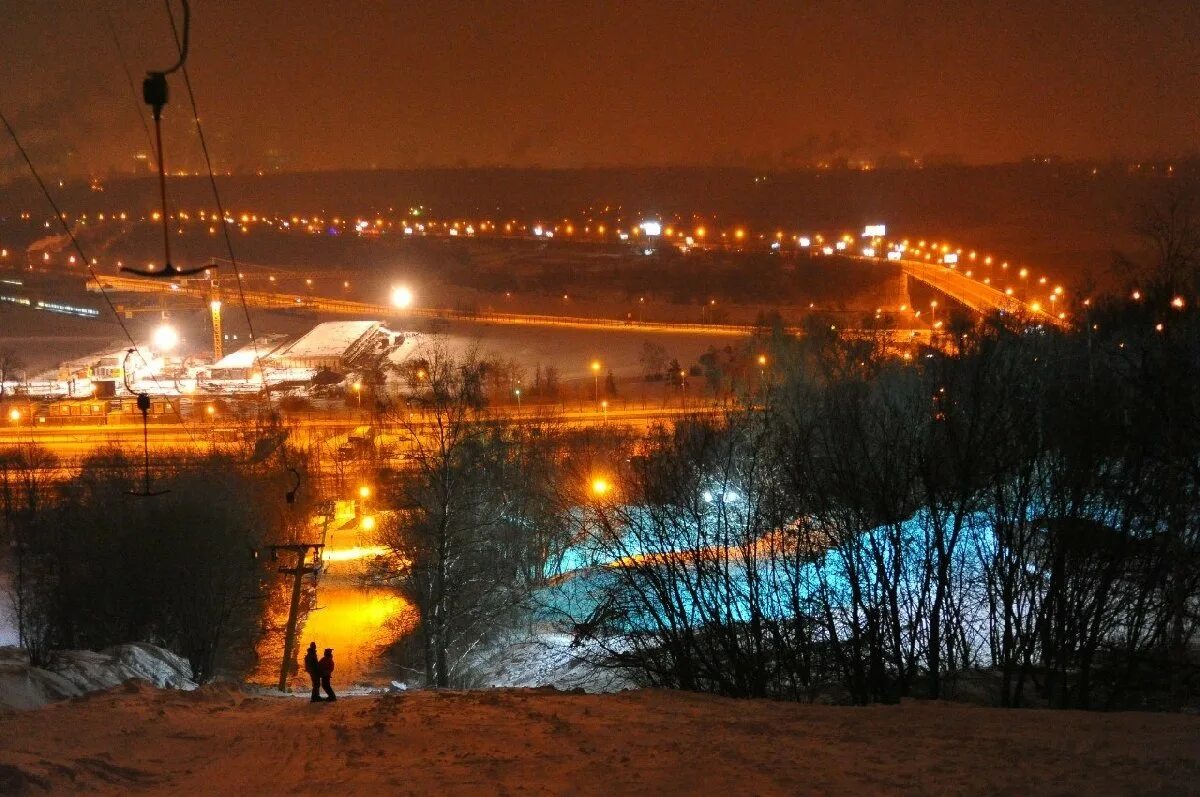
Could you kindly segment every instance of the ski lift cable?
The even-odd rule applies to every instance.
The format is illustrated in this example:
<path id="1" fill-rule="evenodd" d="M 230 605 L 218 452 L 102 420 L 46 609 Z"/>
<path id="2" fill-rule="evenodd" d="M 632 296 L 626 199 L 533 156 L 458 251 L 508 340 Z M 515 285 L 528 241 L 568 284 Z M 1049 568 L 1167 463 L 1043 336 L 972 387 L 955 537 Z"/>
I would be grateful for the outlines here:
<path id="1" fill-rule="evenodd" d="M 163 72 L 163 74 L 170 74 L 182 69 L 186 71 L 186 62 L 189 48 L 190 32 L 190 7 L 189 0 L 180 0 L 182 8 L 182 40 L 176 28 L 174 14 L 170 6 L 170 0 L 164 0 L 171 23 L 178 53 L 178 60 L 175 65 Z"/>
<path id="2" fill-rule="evenodd" d="M 208 270 L 204 266 L 188 269 L 179 269 L 172 263 L 170 247 L 170 215 L 168 211 L 165 162 L 162 132 L 162 111 L 168 102 L 169 92 L 167 75 L 183 67 L 186 59 L 190 34 L 190 8 L 187 0 L 181 0 L 184 10 L 183 40 L 176 43 L 180 59 L 168 70 L 148 72 L 142 84 L 142 96 L 145 103 L 151 106 L 154 125 L 156 150 L 158 162 L 157 166 L 165 263 L 162 270 L 157 271 L 121 266 L 120 270 L 151 278 L 159 279 L 190 276 Z"/>
<path id="3" fill-rule="evenodd" d="M 186 90 L 193 116 L 193 121 L 204 159 L 209 182 L 220 219 L 220 224 L 230 264 L 234 272 L 239 301 L 246 321 L 255 362 L 263 377 L 261 394 L 269 419 L 274 419 L 270 404 L 270 388 L 245 294 L 242 273 L 236 257 L 225 210 L 215 176 L 211 155 L 201 121 L 195 94 L 186 64 L 188 49 L 190 14 L 188 0 L 181 0 L 183 9 L 182 36 L 170 0 L 164 0 L 164 6 L 180 58 L 178 67 L 182 73 Z M 299 472 L 290 464 L 286 445 L 281 443 L 277 449 L 283 466 L 294 478 L 293 486 L 287 491 L 286 500 L 289 505 L 294 503 L 302 481 Z"/>
<path id="4" fill-rule="evenodd" d="M 120 62 L 125 75 L 135 111 L 146 138 L 149 149 L 155 151 L 154 141 L 141 106 L 132 73 L 120 42 L 119 36 L 108 7 L 104 6 L 105 19 Z"/>
<path id="5" fill-rule="evenodd" d="M 201 123 L 196 100 L 186 63 L 190 14 L 187 0 L 182 0 L 183 10 L 183 34 L 181 38 L 170 0 L 163 0 L 180 60 L 179 64 L 193 115 L 193 120 L 203 155 L 210 184 L 220 219 L 224 241 L 229 255 L 229 261 L 234 273 L 240 302 L 250 335 L 255 362 L 263 376 L 263 391 L 269 407 L 270 396 L 268 383 L 261 359 L 257 337 L 245 297 L 241 270 L 236 258 L 227 222 L 225 209 L 220 196 L 210 153 Z"/>
<path id="6" fill-rule="evenodd" d="M 40 175 L 6 115 L 0 110 L 0 119 L 34 179 L 54 212 L 56 219 L 68 237 L 74 249 L 87 269 L 93 281 L 97 284 L 100 294 L 128 340 L 140 357 L 146 362 L 135 339 L 129 330 L 104 286 L 90 259 L 86 255 L 63 213 Z M 197 440 L 187 425 L 177 405 L 164 392 L 164 397 L 193 443 Z M 150 374 L 155 385 L 161 392 L 162 386 L 156 375 Z"/>

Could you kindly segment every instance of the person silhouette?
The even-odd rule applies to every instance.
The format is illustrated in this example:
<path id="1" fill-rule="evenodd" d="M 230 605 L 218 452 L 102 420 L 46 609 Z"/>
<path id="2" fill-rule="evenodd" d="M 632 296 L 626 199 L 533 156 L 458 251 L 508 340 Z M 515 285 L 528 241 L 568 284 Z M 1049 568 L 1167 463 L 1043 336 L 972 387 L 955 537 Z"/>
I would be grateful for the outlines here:
<path id="1" fill-rule="evenodd" d="M 311 642 L 305 655 L 304 660 L 304 664 L 305 672 L 309 675 L 311 682 L 311 702 L 321 702 L 321 697 L 319 696 L 320 680 L 320 667 L 317 652 L 317 647 L 315 642 Z"/>
<path id="2" fill-rule="evenodd" d="M 333 649 L 329 648 L 324 650 L 324 655 L 319 662 L 320 682 L 321 687 L 327 696 L 325 701 L 336 701 L 337 697 L 332 688 L 330 682 L 331 676 L 334 670 Z"/>

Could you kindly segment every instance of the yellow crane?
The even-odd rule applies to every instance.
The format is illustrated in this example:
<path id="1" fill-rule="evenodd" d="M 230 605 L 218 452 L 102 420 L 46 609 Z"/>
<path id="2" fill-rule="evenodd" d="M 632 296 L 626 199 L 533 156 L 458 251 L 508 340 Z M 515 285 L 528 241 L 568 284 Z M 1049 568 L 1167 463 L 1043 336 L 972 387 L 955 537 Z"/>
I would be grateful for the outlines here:
<path id="1" fill-rule="evenodd" d="M 213 358 L 214 363 L 222 359 L 223 355 L 223 339 L 221 317 L 221 309 L 222 305 L 219 292 L 219 284 L 217 280 L 210 280 L 210 306 L 212 326 Z"/>

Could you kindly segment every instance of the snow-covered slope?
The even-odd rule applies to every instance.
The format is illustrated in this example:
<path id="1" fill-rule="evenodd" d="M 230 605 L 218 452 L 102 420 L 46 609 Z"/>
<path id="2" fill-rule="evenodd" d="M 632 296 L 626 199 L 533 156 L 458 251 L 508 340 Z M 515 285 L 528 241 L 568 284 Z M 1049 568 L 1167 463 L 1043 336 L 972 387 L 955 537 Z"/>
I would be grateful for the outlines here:
<path id="1" fill-rule="evenodd" d="M 55 654 L 47 668 L 31 667 L 26 651 L 12 647 L 0 648 L 0 707 L 12 709 L 33 709 L 51 702 L 117 686 L 131 679 L 141 679 L 161 688 L 188 690 L 196 688 L 188 662 L 170 651 L 149 644 L 135 643 L 111 647 L 101 652 L 85 651 L 62 651 Z"/>
<path id="2" fill-rule="evenodd" d="M 597 653 L 583 646 L 572 648 L 573 635 L 562 633 L 542 633 L 535 636 L 522 635 L 492 646 L 473 663 L 471 668 L 478 686 L 499 687 L 536 687 L 551 686 L 564 690 L 582 690 L 593 693 L 622 691 L 636 686 L 628 676 L 621 672 L 594 666 L 589 660 L 601 658 Z"/>
<path id="3" fill-rule="evenodd" d="M 162 691 L 136 683 L 88 697 L 0 717 L 0 794 L 375 795 L 479 795 L 504 794 L 637 795 L 1132 794 L 1188 794 L 1200 778 L 1200 717 L 1164 714 L 985 709 L 938 702 L 908 702 L 895 706 L 849 707 L 803 705 L 652 690 L 590 696 L 545 690 L 418 691 L 313 704 L 305 700 L 249 697 L 228 686 L 205 687 L 189 693 Z"/>

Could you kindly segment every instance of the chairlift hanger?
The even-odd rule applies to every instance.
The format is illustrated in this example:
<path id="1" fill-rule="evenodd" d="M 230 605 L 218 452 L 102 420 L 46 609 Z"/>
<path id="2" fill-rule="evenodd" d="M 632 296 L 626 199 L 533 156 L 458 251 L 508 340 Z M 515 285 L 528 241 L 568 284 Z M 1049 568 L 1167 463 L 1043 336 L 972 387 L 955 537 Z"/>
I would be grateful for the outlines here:
<path id="1" fill-rule="evenodd" d="M 167 204 L 165 168 L 161 123 L 162 111 L 168 101 L 169 94 L 166 76 L 182 67 L 186 61 L 190 15 L 190 10 L 186 0 L 183 4 L 184 16 L 184 34 L 178 63 L 164 71 L 150 71 L 144 79 L 142 89 L 144 102 L 151 107 L 155 130 L 159 189 L 160 193 L 160 216 L 162 221 L 165 263 L 161 270 L 140 269 L 126 266 L 120 266 L 121 271 L 155 279 L 168 279 L 193 275 L 218 266 L 215 262 L 207 265 L 185 269 L 177 268 L 171 261 L 170 238 L 170 223 Z"/>
<path id="2" fill-rule="evenodd" d="M 142 497 L 157 497 L 170 491 L 168 490 L 151 490 L 151 484 L 148 439 L 148 414 L 151 404 L 149 394 L 140 391 L 137 395 L 137 406 L 142 415 L 143 429 L 143 448 L 144 460 L 143 487 L 142 491 L 129 491 L 127 494 Z M 135 353 L 135 349 L 129 348 L 122 363 L 122 374 L 124 385 L 130 393 L 134 392 L 129 382 L 129 374 L 127 363 L 130 355 Z"/>
<path id="3" fill-rule="evenodd" d="M 292 487 L 286 492 L 285 499 L 287 504 L 291 505 L 295 504 L 298 492 L 302 481 L 299 472 L 293 467 L 289 466 L 287 469 L 294 481 Z"/>

